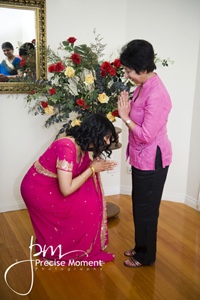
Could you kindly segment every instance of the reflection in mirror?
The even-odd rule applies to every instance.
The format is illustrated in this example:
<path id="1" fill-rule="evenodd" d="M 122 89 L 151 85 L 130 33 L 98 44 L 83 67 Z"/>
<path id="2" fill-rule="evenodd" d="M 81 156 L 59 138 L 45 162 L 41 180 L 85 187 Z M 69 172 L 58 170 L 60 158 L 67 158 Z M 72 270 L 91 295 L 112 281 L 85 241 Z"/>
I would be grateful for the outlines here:
<path id="1" fill-rule="evenodd" d="M 2 24 L 6 24 L 4 30 L 0 32 L 0 64 L 2 61 L 4 65 L 0 65 L 0 74 L 10 71 L 9 67 L 14 70 L 11 74 L 18 74 L 10 76 L 7 72 L 7 76 L 3 75 L 0 75 L 0 93 L 27 93 L 30 89 L 30 78 L 37 79 L 46 79 L 46 73 L 46 27 L 45 0 L 21 0 L 17 1 L 13 0 L 0 0 L 0 19 Z M 2 43 L 9 42 L 13 46 L 13 50 L 8 48 L 2 49 Z M 14 63 L 14 59 L 18 62 L 17 64 Z M 5 66 L 7 70 L 5 71 Z"/>
<path id="2" fill-rule="evenodd" d="M 35 15 L 35 11 L 31 9 L 31 10 L 12 8 L 4 8 L 0 7 L 1 24 L 6 24 L 6 25 L 2 31 L 1 29 L 0 38 L 0 44 L 7 41 L 11 43 L 14 47 L 15 51 L 14 52 L 15 56 L 19 54 L 18 47 L 25 42 L 32 41 L 34 38 L 35 40 L 36 32 Z M 2 51 L 0 51 L 0 60 L 1 62 L 3 58 L 4 60 L 4 55 Z M 12 25 L 15 24 L 15 26 Z"/>

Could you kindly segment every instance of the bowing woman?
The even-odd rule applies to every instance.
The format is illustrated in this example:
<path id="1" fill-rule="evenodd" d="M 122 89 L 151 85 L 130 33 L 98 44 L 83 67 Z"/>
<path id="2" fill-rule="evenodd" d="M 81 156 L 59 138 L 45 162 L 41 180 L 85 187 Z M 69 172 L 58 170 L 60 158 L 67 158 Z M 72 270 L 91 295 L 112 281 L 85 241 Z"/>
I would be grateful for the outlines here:
<path id="1" fill-rule="evenodd" d="M 105 262 L 112 261 L 115 256 L 111 253 L 104 251 L 108 243 L 106 204 L 102 192 L 102 187 L 99 175 L 101 171 L 111 170 L 115 167 L 116 163 L 105 158 L 112 153 L 109 149 L 111 142 L 116 140 L 116 133 L 113 124 L 105 117 L 99 114 L 91 114 L 78 126 L 73 127 L 66 132 L 66 136 L 55 140 L 31 167 L 24 177 L 21 186 L 21 193 L 29 212 L 36 237 L 36 251 L 45 248 L 49 250 L 41 256 L 42 260 L 64 261 L 67 266 L 70 261 L 90 261 L 90 263 L 94 263 L 98 261 Z M 62 255 L 57 251 L 50 251 L 52 246 L 53 250 L 57 249 L 60 245 L 62 249 Z M 89 152 L 93 154 L 93 159 L 90 158 Z"/>

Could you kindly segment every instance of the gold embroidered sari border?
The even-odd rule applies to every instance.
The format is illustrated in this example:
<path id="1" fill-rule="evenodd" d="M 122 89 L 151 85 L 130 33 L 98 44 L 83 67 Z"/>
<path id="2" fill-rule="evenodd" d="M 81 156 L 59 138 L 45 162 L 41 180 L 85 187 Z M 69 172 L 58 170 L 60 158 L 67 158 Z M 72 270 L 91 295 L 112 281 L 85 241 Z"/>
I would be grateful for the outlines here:
<path id="1" fill-rule="evenodd" d="M 107 245 L 107 233 L 108 229 L 107 220 L 107 205 L 104 194 L 104 191 L 101 179 L 101 175 L 100 173 L 96 173 L 98 177 L 99 185 L 101 190 L 102 198 L 103 213 L 102 217 L 101 232 L 100 236 L 101 240 L 101 246 L 103 250 L 106 249 Z"/>
<path id="2" fill-rule="evenodd" d="M 36 161 L 34 164 L 34 166 L 36 170 L 38 173 L 43 175 L 46 176 L 53 178 L 58 178 L 57 174 L 55 174 L 52 172 L 43 167 L 39 162 L 40 161 Z"/>

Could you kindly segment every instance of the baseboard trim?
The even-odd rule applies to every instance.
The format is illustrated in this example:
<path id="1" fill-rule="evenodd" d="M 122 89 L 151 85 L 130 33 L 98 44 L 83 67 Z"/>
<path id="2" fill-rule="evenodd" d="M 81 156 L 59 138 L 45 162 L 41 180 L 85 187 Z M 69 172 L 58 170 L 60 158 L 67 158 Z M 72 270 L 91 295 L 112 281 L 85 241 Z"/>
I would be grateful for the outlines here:
<path id="1" fill-rule="evenodd" d="M 197 208 L 197 200 L 187 195 L 171 193 L 166 193 L 164 192 L 162 196 L 162 200 L 165 200 L 173 202 L 183 203 L 199 211 Z M 123 186 L 125 187 L 121 187 L 120 192 L 122 194 L 127 195 L 131 195 L 131 188 L 127 186 Z"/>
<path id="2" fill-rule="evenodd" d="M 185 203 L 185 195 L 176 194 L 170 193 L 163 193 L 162 198 L 162 200 L 166 200 L 170 201 L 175 202 Z M 131 195 L 132 191 L 131 187 L 129 187 L 123 186 L 125 187 L 121 187 L 120 192 L 121 194 L 130 195 Z"/>
<path id="3" fill-rule="evenodd" d="M 162 200 L 165 200 L 173 202 L 185 203 L 187 205 L 193 208 L 198 211 L 199 211 L 197 208 L 197 199 L 195 199 L 187 195 L 176 194 L 170 193 L 163 193 Z M 26 207 L 23 201 L 22 200 L 18 202 L 14 201 L 7 204 L 0 204 L 0 213 L 17 210 L 26 209 Z M 118 186 L 114 186 L 116 187 L 105 188 L 104 191 L 104 195 L 107 196 L 122 194 L 127 195 L 131 195 L 131 188 L 127 186 L 119 188 Z"/>
<path id="4" fill-rule="evenodd" d="M 5 204 L 0 204 L 0 210 L 1 214 L 3 212 L 13 211 L 17 210 L 26 209 L 26 207 L 23 201 L 22 200 L 18 202 L 14 202 L 14 201 L 7 204 L 3 203 Z"/>
<path id="5" fill-rule="evenodd" d="M 104 188 L 104 194 L 105 196 L 109 196 L 113 195 L 120 194 L 120 187 L 119 186 L 115 186 L 115 187 Z"/>
<path id="6" fill-rule="evenodd" d="M 23 201 L 24 200 L 21 200 L 17 202 L 15 201 L 13 201 L 7 204 L 3 203 L 0 203 L 0 213 L 11 211 L 19 210 L 24 209 L 26 209 L 26 207 Z M 105 188 L 104 191 L 104 195 L 107 196 L 113 195 L 120 194 L 120 188 L 117 186 L 113 187 Z"/>
<path id="7" fill-rule="evenodd" d="M 185 203 L 189 206 L 197 210 L 198 212 L 199 210 L 197 208 L 197 199 L 195 199 L 189 196 L 186 196 L 185 199 Z"/>
<path id="8" fill-rule="evenodd" d="M 120 193 L 126 195 L 131 195 L 132 191 L 131 187 L 127 186 L 122 187 L 120 189 Z"/>

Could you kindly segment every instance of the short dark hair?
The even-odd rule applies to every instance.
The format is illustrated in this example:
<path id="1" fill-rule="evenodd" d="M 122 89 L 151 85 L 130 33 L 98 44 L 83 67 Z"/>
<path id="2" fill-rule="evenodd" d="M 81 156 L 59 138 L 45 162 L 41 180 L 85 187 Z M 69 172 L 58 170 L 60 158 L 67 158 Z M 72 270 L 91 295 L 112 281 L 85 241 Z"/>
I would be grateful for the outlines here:
<path id="1" fill-rule="evenodd" d="M 144 40 L 138 39 L 134 40 L 133 40 L 126 45 L 126 46 L 122 48 L 122 51 L 120 56 L 120 60 L 122 65 L 134 70 L 138 74 L 143 71 L 147 71 L 147 73 L 152 72 L 155 68 L 156 70 L 156 66 L 154 61 L 155 57 L 153 46 L 148 42 Z"/>
<path id="2" fill-rule="evenodd" d="M 117 139 L 115 128 L 111 122 L 104 116 L 98 113 L 95 113 L 90 115 L 84 119 L 80 126 L 75 126 L 70 128 L 66 130 L 66 135 L 69 136 L 73 136 L 76 142 L 81 148 L 84 151 L 91 151 L 93 152 L 93 156 L 96 157 L 100 155 L 104 152 L 106 153 L 109 158 L 112 152 L 109 148 L 111 146 L 106 144 L 105 143 L 104 138 L 106 135 L 110 135 L 110 141 L 114 143 Z M 93 148 L 91 150 L 90 147 L 91 144 L 93 144 Z"/>
<path id="3" fill-rule="evenodd" d="M 22 44 L 19 49 L 19 54 L 20 56 L 25 55 L 25 56 L 29 54 L 34 50 L 35 50 L 35 46 L 31 43 L 27 42 L 27 43 Z"/>
<path id="4" fill-rule="evenodd" d="M 2 50 L 6 48 L 13 50 L 14 50 L 14 49 L 13 45 L 9 42 L 4 42 L 1 47 L 2 47 Z"/>

